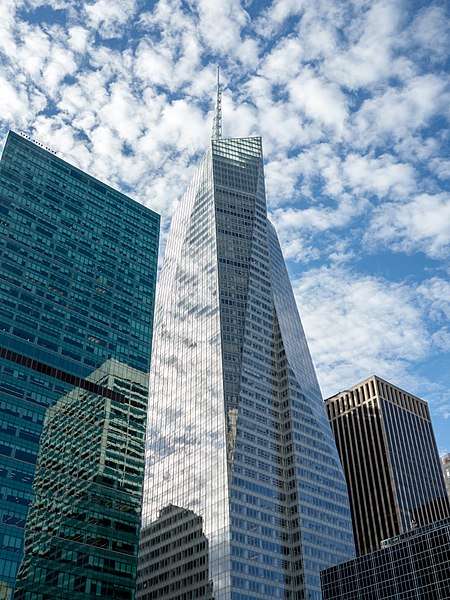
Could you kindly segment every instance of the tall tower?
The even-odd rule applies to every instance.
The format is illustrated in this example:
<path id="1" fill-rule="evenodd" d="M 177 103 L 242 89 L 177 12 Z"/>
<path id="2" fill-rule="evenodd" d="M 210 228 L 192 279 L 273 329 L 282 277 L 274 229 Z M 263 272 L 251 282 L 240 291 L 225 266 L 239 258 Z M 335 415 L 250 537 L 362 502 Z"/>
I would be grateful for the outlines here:
<path id="1" fill-rule="evenodd" d="M 356 546 L 359 555 L 379 549 L 382 541 L 445 518 L 450 516 L 450 509 L 428 407 L 424 401 L 376 376 L 372 376 L 362 382 L 326 400 L 328 413 L 348 485 Z"/>
<path id="2" fill-rule="evenodd" d="M 149 368 L 160 216 L 22 137 L 10 132 L 0 163 L 0 467 L 0 599 L 83 600 L 100 597 L 130 600 L 134 598 L 142 493 Z"/>
<path id="3" fill-rule="evenodd" d="M 180 568 L 180 561 L 197 561 L 201 581 L 213 583 L 205 589 L 216 600 L 284 598 L 293 600 L 321 598 L 319 571 L 324 568 L 353 556 L 354 550 L 346 485 L 275 230 L 267 219 L 261 138 L 223 139 L 215 135 L 174 216 L 168 241 L 157 302 L 150 386 L 151 398 L 148 423 L 143 518 L 138 576 L 137 599 L 189 599 L 191 580 L 184 589 L 175 589 L 168 574 Z M 184 536 L 177 519 L 182 509 L 202 519 L 198 535 Z M 202 565 L 207 548 L 207 574 Z M 209 544 L 198 544 L 205 536 Z"/>

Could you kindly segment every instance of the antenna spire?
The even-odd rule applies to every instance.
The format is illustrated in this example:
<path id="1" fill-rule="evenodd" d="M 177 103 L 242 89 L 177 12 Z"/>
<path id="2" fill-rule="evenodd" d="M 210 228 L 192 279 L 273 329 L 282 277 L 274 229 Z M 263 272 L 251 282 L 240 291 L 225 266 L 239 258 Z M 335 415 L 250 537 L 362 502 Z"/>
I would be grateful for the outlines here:
<path id="1" fill-rule="evenodd" d="M 212 139 L 218 139 L 222 138 L 222 119 L 221 98 L 220 75 L 220 69 L 217 65 L 217 90 L 216 105 L 214 117 L 213 122 Z"/>

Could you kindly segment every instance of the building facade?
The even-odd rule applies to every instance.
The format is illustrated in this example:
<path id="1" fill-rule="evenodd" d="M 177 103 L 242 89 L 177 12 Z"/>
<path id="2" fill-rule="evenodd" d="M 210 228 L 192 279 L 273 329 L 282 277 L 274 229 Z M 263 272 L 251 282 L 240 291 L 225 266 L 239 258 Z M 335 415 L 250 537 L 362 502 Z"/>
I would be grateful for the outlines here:
<path id="1" fill-rule="evenodd" d="M 449 504 L 441 469 L 428 406 L 424 401 L 376 376 L 372 377 L 326 400 L 327 411 L 348 485 L 352 514 L 355 542 L 358 554 L 363 554 L 379 548 L 382 540 L 390 538 L 449 516 Z"/>
<path id="2" fill-rule="evenodd" d="M 323 600 L 450 600 L 450 519 L 443 520 L 385 541 L 381 544 L 381 549 L 336 566 L 324 570 L 321 575 L 322 582 Z"/>
<path id="3" fill-rule="evenodd" d="M 134 594 L 142 492 L 149 367 L 159 230 L 159 216 L 62 160 L 31 141 L 10 132 L 0 162 L 0 296 L 1 310 L 0 343 L 0 598 L 32 600 L 107 598 L 134 599 Z"/>
<path id="4" fill-rule="evenodd" d="M 141 530 L 139 549 L 139 553 L 141 557 L 137 582 L 137 588 L 144 591 L 150 600 L 165 598 L 176 600 L 181 597 L 200 598 L 204 600 L 213 600 L 213 584 L 209 577 L 209 542 L 203 530 L 203 518 L 192 511 L 171 505 L 161 510 L 158 519 Z"/>
<path id="5" fill-rule="evenodd" d="M 450 499 L 450 454 L 446 454 L 441 457 L 441 464 L 448 496 Z"/>
<path id="6" fill-rule="evenodd" d="M 194 513 L 202 522 L 202 531 L 209 544 L 197 555 L 197 538 L 181 541 L 173 553 L 186 551 L 202 560 L 207 550 L 208 570 L 201 578 L 212 583 L 211 593 L 214 600 L 320 599 L 320 569 L 354 555 L 347 489 L 275 230 L 267 219 L 261 138 L 213 139 L 174 216 L 166 250 L 157 303 L 151 377 L 152 402 L 150 406 L 143 515 L 143 535 L 139 562 L 137 599 L 154 599 L 155 581 L 160 573 L 163 579 L 166 567 L 145 573 L 151 563 L 167 557 L 154 527 L 169 506 Z M 188 591 L 173 595 L 169 588 L 157 598 L 184 600 L 192 597 Z"/>

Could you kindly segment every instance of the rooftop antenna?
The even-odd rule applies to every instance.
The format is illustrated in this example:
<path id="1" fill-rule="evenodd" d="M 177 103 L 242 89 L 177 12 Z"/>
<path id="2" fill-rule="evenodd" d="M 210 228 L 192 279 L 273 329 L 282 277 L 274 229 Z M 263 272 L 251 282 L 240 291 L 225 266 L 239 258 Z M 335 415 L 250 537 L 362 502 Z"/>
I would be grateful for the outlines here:
<path id="1" fill-rule="evenodd" d="M 212 138 L 214 140 L 222 138 L 222 118 L 221 99 L 220 76 L 220 69 L 217 65 L 217 90 L 216 105 L 214 117 L 213 121 Z"/>

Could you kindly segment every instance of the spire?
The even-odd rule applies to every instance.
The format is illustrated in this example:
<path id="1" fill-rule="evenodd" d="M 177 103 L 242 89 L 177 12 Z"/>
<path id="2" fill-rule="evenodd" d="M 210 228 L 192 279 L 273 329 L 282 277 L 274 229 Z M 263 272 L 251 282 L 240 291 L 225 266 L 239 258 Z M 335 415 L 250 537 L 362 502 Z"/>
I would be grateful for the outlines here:
<path id="1" fill-rule="evenodd" d="M 217 92 L 216 105 L 213 123 L 212 135 L 212 139 L 218 139 L 222 138 L 222 120 L 221 99 L 220 76 L 220 70 L 218 65 L 217 70 Z"/>

